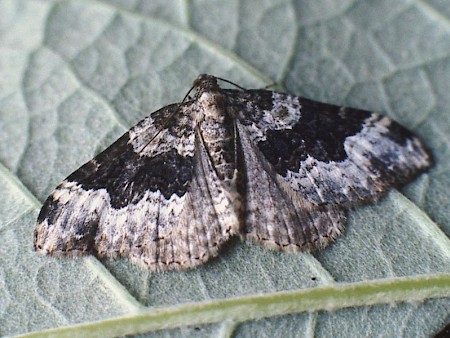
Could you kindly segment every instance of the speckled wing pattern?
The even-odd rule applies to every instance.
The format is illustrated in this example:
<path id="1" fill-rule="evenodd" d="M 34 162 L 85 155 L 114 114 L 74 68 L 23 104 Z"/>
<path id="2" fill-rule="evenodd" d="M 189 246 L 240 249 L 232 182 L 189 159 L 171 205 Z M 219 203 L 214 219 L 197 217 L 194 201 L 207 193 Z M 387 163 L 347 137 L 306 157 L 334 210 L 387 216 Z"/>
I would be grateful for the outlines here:
<path id="1" fill-rule="evenodd" d="M 325 104 L 300 97 L 266 90 L 244 90 L 220 89 L 215 76 L 201 75 L 193 83 L 197 91 L 194 97 L 185 103 L 168 105 L 145 118 L 108 148 L 64 180 L 51 194 L 42 207 L 35 229 L 35 249 L 45 254 L 64 255 L 94 254 L 99 257 L 125 257 L 152 270 L 186 269 L 195 267 L 218 255 L 220 248 L 233 235 L 276 249 L 293 252 L 325 247 L 342 232 L 347 208 L 380 199 L 389 188 L 407 183 L 431 165 L 431 158 L 418 138 L 389 118 L 368 111 Z"/>
<path id="2" fill-rule="evenodd" d="M 195 137 L 194 126 L 189 106 L 176 104 L 165 107 L 143 120 L 104 151 L 70 175 L 53 191 L 44 204 L 38 218 L 35 231 L 35 249 L 43 253 L 57 255 L 76 255 L 93 254 L 99 257 L 129 257 L 132 261 L 155 270 L 180 269 L 192 268 L 217 255 L 219 246 L 237 231 L 237 219 L 228 197 L 218 191 L 221 183 L 211 164 L 202 142 Z"/>

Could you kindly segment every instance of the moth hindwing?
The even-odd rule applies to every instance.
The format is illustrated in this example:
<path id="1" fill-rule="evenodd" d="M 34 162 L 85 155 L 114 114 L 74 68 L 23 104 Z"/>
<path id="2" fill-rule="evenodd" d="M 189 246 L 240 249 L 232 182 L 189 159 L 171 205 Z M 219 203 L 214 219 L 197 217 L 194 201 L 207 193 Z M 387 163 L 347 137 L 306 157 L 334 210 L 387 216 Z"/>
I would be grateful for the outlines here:
<path id="1" fill-rule="evenodd" d="M 363 110 L 335 106 L 288 94 L 264 90 L 220 89 L 215 76 L 201 75 L 194 82 L 195 96 L 185 102 L 164 107 L 145 118 L 105 150 L 66 178 L 50 195 L 42 207 L 35 229 L 35 249 L 45 254 L 64 255 L 94 254 L 99 257 L 126 257 L 153 270 L 183 269 L 195 267 L 218 255 L 220 247 L 234 235 L 279 250 L 295 252 L 324 247 L 342 232 L 347 208 L 379 199 L 391 187 L 406 183 L 430 166 L 431 160 L 421 141 L 410 132 L 389 118 Z"/>

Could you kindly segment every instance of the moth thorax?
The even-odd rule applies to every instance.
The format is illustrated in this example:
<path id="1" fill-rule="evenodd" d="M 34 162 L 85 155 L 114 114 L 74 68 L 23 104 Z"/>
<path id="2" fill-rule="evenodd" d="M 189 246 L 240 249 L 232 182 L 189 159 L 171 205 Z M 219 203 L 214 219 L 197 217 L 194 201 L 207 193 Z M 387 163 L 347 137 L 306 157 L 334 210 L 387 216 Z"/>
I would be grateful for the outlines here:
<path id="1" fill-rule="evenodd" d="M 224 116 L 228 113 L 226 112 L 225 97 L 219 92 L 205 92 L 198 98 L 198 104 L 203 114 L 203 118 L 208 119 L 217 119 L 217 121 L 222 122 Z"/>
<path id="2" fill-rule="evenodd" d="M 220 105 L 214 104 L 218 101 L 214 101 L 212 104 L 204 103 L 208 106 L 203 108 L 204 115 L 202 120 L 198 121 L 198 125 L 203 143 L 209 155 L 209 157 L 218 175 L 223 179 L 227 178 L 231 179 L 233 177 L 235 168 L 235 151 L 234 146 L 235 142 L 234 127 L 232 118 L 227 114 L 225 109 Z"/>

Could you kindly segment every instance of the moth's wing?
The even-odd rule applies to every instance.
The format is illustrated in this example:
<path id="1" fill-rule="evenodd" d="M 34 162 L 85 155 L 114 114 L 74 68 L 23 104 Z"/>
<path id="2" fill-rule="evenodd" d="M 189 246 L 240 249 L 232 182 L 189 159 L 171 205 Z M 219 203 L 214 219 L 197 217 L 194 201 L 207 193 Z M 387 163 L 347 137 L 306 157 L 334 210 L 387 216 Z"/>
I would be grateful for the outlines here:
<path id="1" fill-rule="evenodd" d="M 211 166 L 202 144 L 197 141 L 190 112 L 182 106 L 169 124 L 164 123 L 175 111 L 178 105 L 170 105 L 152 114 L 132 128 L 112 145 L 72 174 L 53 191 L 44 204 L 38 218 L 35 230 L 35 248 L 39 251 L 56 255 L 79 255 L 88 253 L 103 257 L 127 257 L 154 270 L 182 269 L 199 265 L 217 254 L 218 247 L 234 233 L 237 222 L 236 217 L 226 203 L 231 203 L 227 196 L 221 195 L 220 182 Z M 216 210 L 216 201 L 221 199 L 223 210 Z"/>
<path id="2" fill-rule="evenodd" d="M 274 171 L 273 167 L 265 158 L 259 149 L 254 145 L 246 128 L 240 122 L 236 120 L 240 148 L 241 152 L 239 156 L 240 160 L 241 186 L 243 196 L 245 225 L 241 236 L 249 240 L 257 242 L 267 247 L 292 252 L 309 250 L 325 246 L 342 232 L 345 219 L 345 211 L 337 205 L 318 205 L 309 201 L 305 197 L 293 190 L 283 178 Z"/>
<path id="3" fill-rule="evenodd" d="M 380 198 L 389 187 L 404 184 L 431 165 L 431 159 L 421 141 L 410 132 L 389 118 L 367 111 L 330 105 L 291 95 L 264 90 L 251 90 L 247 91 L 227 90 L 229 103 L 240 122 L 248 132 L 252 141 L 276 171 L 296 191 L 309 200 L 319 204 L 336 204 L 348 207 Z"/>

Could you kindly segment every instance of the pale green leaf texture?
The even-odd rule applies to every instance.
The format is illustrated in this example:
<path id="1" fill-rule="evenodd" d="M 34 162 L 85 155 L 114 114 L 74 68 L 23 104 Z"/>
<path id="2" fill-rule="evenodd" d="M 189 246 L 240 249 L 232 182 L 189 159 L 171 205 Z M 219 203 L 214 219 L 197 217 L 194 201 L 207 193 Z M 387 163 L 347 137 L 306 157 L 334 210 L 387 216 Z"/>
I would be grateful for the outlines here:
<path id="1" fill-rule="evenodd" d="M 122 335 L 216 337 L 427 337 L 439 331 L 450 319 L 450 34 L 450 2 L 441 0 L 306 0 L 240 1 L 236 0 L 72 1 L 4 0 L 0 2 L 0 272 L 0 335 L 16 335 L 34 332 L 36 336 L 118 336 Z M 247 87 L 263 87 L 274 82 L 287 91 L 318 100 L 384 112 L 418 133 L 434 155 L 434 168 L 400 191 L 392 191 L 381 203 L 351 211 L 345 234 L 326 250 L 309 254 L 283 254 L 233 240 L 219 258 L 193 271 L 153 274 L 122 260 L 99 261 L 92 257 L 73 259 L 40 256 L 33 251 L 33 226 L 42 202 L 58 182 L 111 143 L 140 119 L 162 106 L 181 100 L 199 73 L 211 73 Z"/>

